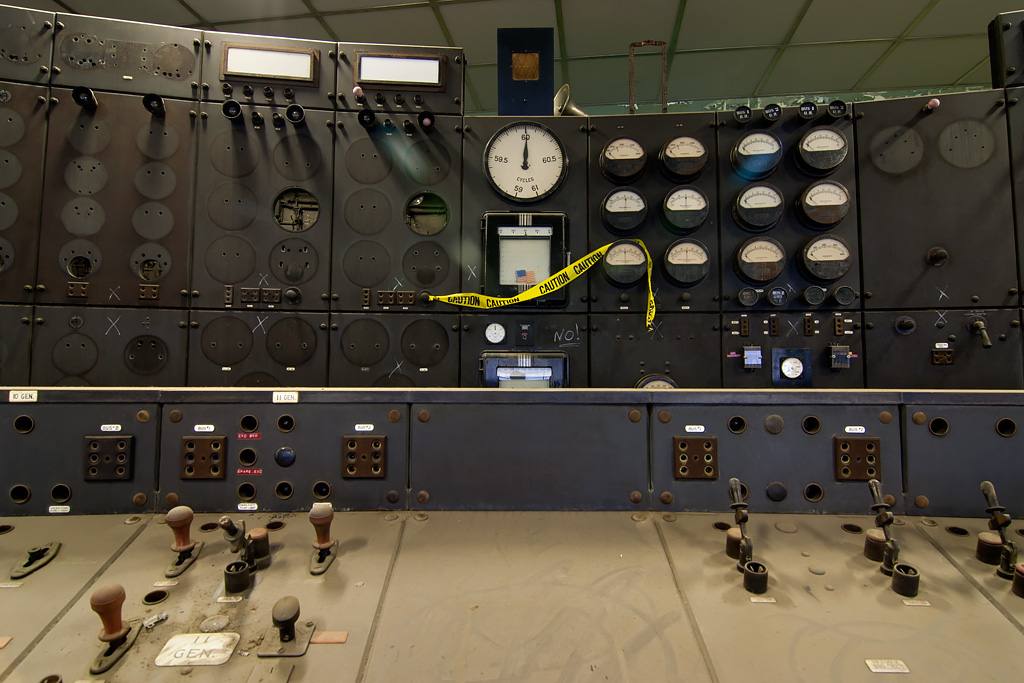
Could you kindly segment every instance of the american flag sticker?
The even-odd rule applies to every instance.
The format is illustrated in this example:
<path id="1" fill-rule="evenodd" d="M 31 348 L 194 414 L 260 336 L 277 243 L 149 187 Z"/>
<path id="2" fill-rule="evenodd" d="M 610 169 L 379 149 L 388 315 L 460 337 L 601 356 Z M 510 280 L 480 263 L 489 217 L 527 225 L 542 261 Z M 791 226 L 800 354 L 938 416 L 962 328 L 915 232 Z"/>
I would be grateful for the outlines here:
<path id="1" fill-rule="evenodd" d="M 516 270 L 516 282 L 520 284 L 535 284 L 536 282 L 535 272 L 532 270 Z"/>

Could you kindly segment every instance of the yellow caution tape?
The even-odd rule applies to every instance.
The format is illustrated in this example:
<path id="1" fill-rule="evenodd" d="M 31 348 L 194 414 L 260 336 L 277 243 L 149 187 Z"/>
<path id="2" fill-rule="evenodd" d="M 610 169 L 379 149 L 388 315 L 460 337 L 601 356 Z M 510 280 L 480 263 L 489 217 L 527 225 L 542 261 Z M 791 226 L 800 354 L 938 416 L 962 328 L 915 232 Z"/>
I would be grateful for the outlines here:
<path id="1" fill-rule="evenodd" d="M 552 293 L 564 287 L 585 273 L 600 261 L 613 243 L 598 248 L 541 282 L 514 296 L 503 298 L 471 293 L 465 293 L 445 295 L 431 295 L 428 299 L 459 306 L 483 309 L 492 309 L 524 302 Z M 646 319 L 647 330 L 652 330 L 656 309 L 651 282 L 652 260 L 650 254 L 641 239 L 628 240 L 640 245 L 647 257 L 647 283 L 648 297 Z"/>

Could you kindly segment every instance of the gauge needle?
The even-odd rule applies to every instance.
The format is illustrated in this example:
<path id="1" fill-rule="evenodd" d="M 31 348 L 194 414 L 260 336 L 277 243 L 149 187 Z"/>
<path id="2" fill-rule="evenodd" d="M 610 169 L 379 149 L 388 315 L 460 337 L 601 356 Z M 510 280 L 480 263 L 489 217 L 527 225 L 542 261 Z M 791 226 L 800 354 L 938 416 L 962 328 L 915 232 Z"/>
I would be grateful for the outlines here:
<path id="1" fill-rule="evenodd" d="M 528 170 L 529 166 L 528 159 L 528 137 L 524 142 L 523 158 L 522 167 L 523 170 Z"/>

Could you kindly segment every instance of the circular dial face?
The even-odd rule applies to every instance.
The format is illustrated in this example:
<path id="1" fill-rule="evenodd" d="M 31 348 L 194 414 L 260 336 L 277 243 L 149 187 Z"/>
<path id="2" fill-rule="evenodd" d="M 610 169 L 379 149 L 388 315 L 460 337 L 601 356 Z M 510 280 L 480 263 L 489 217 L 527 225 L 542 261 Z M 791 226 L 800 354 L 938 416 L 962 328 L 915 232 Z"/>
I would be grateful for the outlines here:
<path id="1" fill-rule="evenodd" d="M 708 158 L 708 152 L 703 143 L 693 137 L 687 136 L 679 136 L 665 143 L 659 155 L 662 167 L 669 177 L 680 179 L 696 176 L 704 167 Z"/>
<path id="2" fill-rule="evenodd" d="M 705 222 L 709 214 L 709 203 L 706 195 L 699 188 L 692 186 L 682 186 L 674 189 L 667 194 L 663 202 L 663 217 L 670 228 L 680 231 L 687 232 L 697 229 Z"/>
<path id="3" fill-rule="evenodd" d="M 797 149 L 801 165 L 807 172 L 818 175 L 830 173 L 836 169 L 845 159 L 849 149 L 846 137 L 840 130 L 827 126 L 814 127 L 802 136 Z"/>
<path id="4" fill-rule="evenodd" d="M 736 172 L 744 178 L 755 180 L 765 177 L 773 172 L 778 166 L 782 158 L 782 145 L 778 137 L 767 131 L 756 131 L 748 134 L 741 138 L 732 149 L 730 157 Z"/>
<path id="5" fill-rule="evenodd" d="M 506 335 L 506 330 L 503 324 L 497 323 L 489 323 L 485 329 L 485 337 L 487 342 L 493 344 L 499 344 L 505 341 Z"/>
<path id="6" fill-rule="evenodd" d="M 808 187 L 801 196 L 800 205 L 804 217 L 809 220 L 814 227 L 830 227 L 840 222 L 850 212 L 851 204 L 849 192 L 842 184 L 829 180 L 821 180 Z"/>
<path id="7" fill-rule="evenodd" d="M 756 304 L 759 296 L 757 291 L 751 288 L 744 288 L 738 292 L 737 297 L 738 302 L 745 306 L 752 306 Z"/>
<path id="8" fill-rule="evenodd" d="M 769 303 L 776 306 L 782 306 L 788 301 L 789 295 L 787 290 L 782 287 L 774 287 L 767 292 L 766 297 Z"/>
<path id="9" fill-rule="evenodd" d="M 762 114 L 764 119 L 771 122 L 778 120 L 782 114 L 782 106 L 776 103 L 765 105 Z"/>
<path id="10" fill-rule="evenodd" d="M 838 236 L 826 234 L 814 238 L 805 245 L 801 253 L 801 267 L 810 279 L 824 283 L 833 282 L 844 276 L 851 269 L 853 262 L 852 253 L 847 243 Z"/>
<path id="11" fill-rule="evenodd" d="M 600 158 L 600 167 L 604 174 L 613 180 L 624 181 L 634 178 L 642 172 L 646 163 L 647 155 L 643 147 L 636 141 L 630 138 L 623 137 L 611 141 L 605 145 Z"/>
<path id="12" fill-rule="evenodd" d="M 767 183 L 759 183 L 745 187 L 737 197 L 734 203 L 733 210 L 734 217 L 741 226 L 749 230 L 759 231 L 766 230 L 776 224 L 782 217 L 784 210 L 784 200 L 781 191 L 777 188 Z"/>
<path id="13" fill-rule="evenodd" d="M 697 240 L 689 239 L 680 239 L 670 245 L 664 255 L 662 264 L 667 277 L 678 285 L 689 286 L 697 283 L 704 279 L 710 270 L 710 256 L 706 247 Z"/>
<path id="14" fill-rule="evenodd" d="M 539 201 L 553 193 L 564 179 L 568 164 L 563 147 L 559 139 L 547 128 L 536 123 L 520 122 L 508 125 L 498 131 L 487 144 L 484 157 L 484 172 L 492 187 L 501 195 L 509 200 L 519 203 Z"/>
<path id="15" fill-rule="evenodd" d="M 668 376 L 660 374 L 648 374 L 637 381 L 635 388 L 652 389 L 671 389 L 678 388 L 677 383 Z"/>
<path id="16" fill-rule="evenodd" d="M 818 286 L 810 286 L 804 291 L 803 296 L 804 300 L 810 305 L 819 305 L 825 301 L 827 291 L 823 288 Z"/>
<path id="17" fill-rule="evenodd" d="M 643 197 L 630 187 L 611 191 L 604 199 L 601 209 L 602 218 L 606 226 L 617 232 L 629 232 L 639 227 L 645 219 L 647 214 L 647 204 Z"/>
<path id="18" fill-rule="evenodd" d="M 645 277 L 647 269 L 647 257 L 643 250 L 635 243 L 631 241 L 620 241 L 612 244 L 605 254 L 602 263 L 605 274 L 615 285 L 626 286 L 635 284 Z"/>
<path id="19" fill-rule="evenodd" d="M 837 303 L 844 306 L 852 304 L 856 300 L 857 295 L 853 288 L 845 285 L 839 287 L 834 291 L 833 296 Z"/>
<path id="20" fill-rule="evenodd" d="M 828 104 L 827 110 L 829 115 L 834 118 L 841 118 L 846 115 L 848 108 L 846 103 L 841 100 L 834 100 Z"/>
<path id="21" fill-rule="evenodd" d="M 773 239 L 765 237 L 755 237 L 748 240 L 741 245 L 736 255 L 736 264 L 739 274 L 745 279 L 753 284 L 766 283 L 772 281 L 780 275 L 786 264 L 785 250 L 780 243 Z"/>
<path id="22" fill-rule="evenodd" d="M 782 375 L 789 379 L 798 379 L 803 373 L 804 369 L 804 365 L 801 359 L 794 357 L 788 357 L 781 360 L 780 369 Z"/>

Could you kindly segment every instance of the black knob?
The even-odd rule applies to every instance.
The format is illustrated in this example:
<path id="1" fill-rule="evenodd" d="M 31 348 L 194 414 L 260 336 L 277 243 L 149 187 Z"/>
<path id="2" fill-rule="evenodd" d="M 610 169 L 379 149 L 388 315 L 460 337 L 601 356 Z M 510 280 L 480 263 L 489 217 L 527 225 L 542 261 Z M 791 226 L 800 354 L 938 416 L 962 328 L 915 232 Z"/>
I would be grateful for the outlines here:
<path id="1" fill-rule="evenodd" d="M 242 111 L 240 103 L 234 100 L 228 99 L 222 105 L 222 112 L 225 117 L 230 120 L 237 120 L 241 117 Z"/>
<path id="2" fill-rule="evenodd" d="M 296 303 L 296 304 L 301 302 L 301 293 L 299 289 L 295 288 L 287 288 L 284 293 L 284 298 L 290 303 Z"/>
<path id="3" fill-rule="evenodd" d="M 264 87 L 263 91 L 264 95 L 267 99 L 272 99 L 274 96 L 274 91 L 272 87 L 268 85 Z"/>
<path id="4" fill-rule="evenodd" d="M 929 249 L 926 256 L 928 263 L 936 267 L 940 267 L 946 264 L 949 258 L 949 254 L 946 249 L 939 247 L 934 247 Z"/>
<path id="5" fill-rule="evenodd" d="M 95 110 L 98 106 L 98 101 L 94 93 L 90 88 L 80 86 L 73 89 L 72 94 L 72 98 L 75 103 L 87 110 Z"/>
<path id="6" fill-rule="evenodd" d="M 159 95 L 150 93 L 143 96 L 142 102 L 145 109 L 150 112 L 153 116 L 160 118 L 164 117 L 166 112 L 162 98 Z"/>
<path id="7" fill-rule="evenodd" d="M 404 95 L 400 93 L 394 95 L 394 100 L 396 104 L 400 105 L 404 104 L 405 100 Z"/>
<path id="8" fill-rule="evenodd" d="M 386 98 L 385 97 L 383 93 L 379 92 L 375 94 L 375 101 L 382 104 L 384 103 Z"/>
<path id="9" fill-rule="evenodd" d="M 251 97 L 253 93 L 253 89 L 251 85 L 247 84 L 243 86 L 243 95 L 247 97 Z"/>
<path id="10" fill-rule="evenodd" d="M 278 449 L 275 454 L 274 459 L 277 464 L 282 467 L 289 467 L 295 463 L 296 459 L 296 455 L 294 450 L 287 446 L 285 446 Z"/>
<path id="11" fill-rule="evenodd" d="M 251 118 L 253 126 L 256 127 L 262 125 L 264 118 L 259 112 L 253 111 L 251 114 Z"/>
<path id="12" fill-rule="evenodd" d="M 285 88 L 283 92 L 284 96 L 288 101 L 294 99 L 295 94 L 294 89 L 290 88 Z"/>
<path id="13" fill-rule="evenodd" d="M 414 104 L 418 105 L 422 105 L 422 104 L 424 100 L 423 96 L 419 94 L 415 95 L 414 94 L 413 100 Z"/>
<path id="14" fill-rule="evenodd" d="M 914 319 L 908 316 L 900 316 L 895 322 L 895 328 L 897 332 L 902 335 L 908 335 L 914 332 L 916 328 L 916 323 Z"/>
<path id="15" fill-rule="evenodd" d="M 289 642 L 295 639 L 295 625 L 300 613 L 300 606 L 298 600 L 293 596 L 288 596 L 278 600 L 275 604 L 272 610 L 272 620 L 273 624 L 279 631 L 281 642 Z"/>
<path id="16" fill-rule="evenodd" d="M 303 123 L 305 116 L 303 106 L 296 104 L 292 104 L 287 107 L 285 113 L 285 117 L 292 123 L 296 125 Z"/>
<path id="17" fill-rule="evenodd" d="M 373 111 L 367 109 L 363 109 L 358 113 L 357 118 L 360 125 L 369 130 L 375 126 L 376 121 L 376 117 Z"/>
<path id="18" fill-rule="evenodd" d="M 223 93 L 225 94 L 229 94 L 233 91 L 233 87 L 230 83 L 224 82 L 221 87 Z"/>
<path id="19" fill-rule="evenodd" d="M 275 111 L 272 115 L 273 126 L 276 128 L 280 128 L 284 125 L 285 121 L 284 117 L 280 114 Z"/>
<path id="20" fill-rule="evenodd" d="M 403 128 L 407 135 L 412 135 L 415 130 L 415 126 L 408 120 L 403 121 Z"/>

